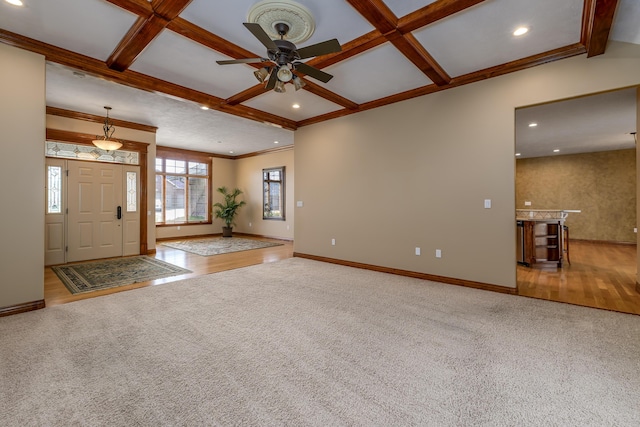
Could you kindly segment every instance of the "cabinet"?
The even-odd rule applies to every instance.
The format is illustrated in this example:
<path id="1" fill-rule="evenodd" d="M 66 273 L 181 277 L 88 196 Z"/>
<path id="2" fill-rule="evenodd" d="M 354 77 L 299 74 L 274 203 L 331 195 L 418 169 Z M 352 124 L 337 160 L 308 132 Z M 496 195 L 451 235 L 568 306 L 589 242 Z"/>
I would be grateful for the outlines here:
<path id="1" fill-rule="evenodd" d="M 563 252 L 562 239 L 562 224 L 558 221 L 524 221 L 524 231 L 523 235 L 524 241 L 524 260 L 527 265 L 543 262 L 556 262 L 558 267 L 562 267 L 562 256 Z"/>

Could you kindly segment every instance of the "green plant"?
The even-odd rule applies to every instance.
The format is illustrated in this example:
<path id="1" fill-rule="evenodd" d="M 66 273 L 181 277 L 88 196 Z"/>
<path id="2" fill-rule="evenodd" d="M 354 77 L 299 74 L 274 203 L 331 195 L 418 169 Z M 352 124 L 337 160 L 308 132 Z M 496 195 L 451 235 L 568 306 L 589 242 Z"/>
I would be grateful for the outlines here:
<path id="1" fill-rule="evenodd" d="M 220 187 L 216 190 L 224 196 L 224 202 L 222 203 L 218 202 L 213 205 L 215 209 L 214 213 L 216 218 L 221 218 L 224 222 L 226 227 L 231 227 L 235 225 L 234 218 L 239 208 L 245 205 L 246 201 L 237 201 L 236 198 L 243 193 L 240 189 L 236 188 L 231 192 L 224 186 Z"/>

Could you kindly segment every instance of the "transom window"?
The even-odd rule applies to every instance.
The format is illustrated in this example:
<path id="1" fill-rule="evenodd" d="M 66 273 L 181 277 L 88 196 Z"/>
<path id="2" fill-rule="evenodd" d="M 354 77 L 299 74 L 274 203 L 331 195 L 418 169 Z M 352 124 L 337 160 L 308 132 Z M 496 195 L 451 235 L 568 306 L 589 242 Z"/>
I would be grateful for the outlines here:
<path id="1" fill-rule="evenodd" d="M 263 219 L 268 219 L 285 220 L 285 167 L 279 167 L 277 168 L 263 169 Z"/>
<path id="2" fill-rule="evenodd" d="M 210 191 L 211 165 L 210 158 L 203 155 L 195 155 L 188 152 L 171 152 L 163 153 L 159 146 L 155 167 L 156 173 L 155 206 L 155 220 L 157 225 L 192 224 L 211 223 L 210 204 Z"/>

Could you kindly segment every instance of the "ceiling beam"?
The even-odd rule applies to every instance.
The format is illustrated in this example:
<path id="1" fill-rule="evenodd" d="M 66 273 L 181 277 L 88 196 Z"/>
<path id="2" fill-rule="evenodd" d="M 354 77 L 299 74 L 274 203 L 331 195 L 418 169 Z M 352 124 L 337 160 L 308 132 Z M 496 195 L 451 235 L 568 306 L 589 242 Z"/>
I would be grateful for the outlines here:
<path id="1" fill-rule="evenodd" d="M 372 31 L 349 42 L 341 46 L 342 50 L 336 53 L 314 58 L 306 62 L 309 65 L 321 69 L 345 60 L 386 42 L 386 38 L 377 30 Z"/>
<path id="2" fill-rule="evenodd" d="M 265 84 L 260 83 L 245 90 L 226 99 L 224 102 L 229 105 L 237 105 L 248 100 L 267 92 L 265 88 Z"/>
<path id="3" fill-rule="evenodd" d="M 241 117 L 262 122 L 273 123 L 286 129 L 295 130 L 297 126 L 295 121 L 255 109 L 243 106 L 232 106 L 224 105 L 223 99 L 150 76 L 129 70 L 118 72 L 107 67 L 105 63 L 99 60 L 45 43 L 14 33 L 0 29 L 0 42 L 43 55 L 47 61 L 58 63 L 65 66 L 84 71 L 88 74 L 102 78 L 106 80 L 154 93 L 168 96 L 174 99 L 181 99 L 207 106 L 212 109 L 229 113 Z"/>
<path id="4" fill-rule="evenodd" d="M 302 88 L 308 91 L 329 101 L 351 110 L 358 109 L 358 104 L 331 91 L 313 82 L 307 79 L 305 81 L 306 85 Z"/>
<path id="5" fill-rule="evenodd" d="M 153 14 L 153 9 L 150 3 L 146 0 L 105 0 L 117 6 L 141 17 L 147 18 Z"/>
<path id="6" fill-rule="evenodd" d="M 586 47 L 587 53 L 587 57 L 597 56 L 605 52 L 618 1 L 619 0 L 585 0 L 583 12 L 583 21 L 581 39 L 582 44 Z"/>
<path id="7" fill-rule="evenodd" d="M 111 54 L 106 62 L 108 67 L 118 71 L 123 71 L 129 68 L 141 52 L 159 35 L 161 31 L 187 7 L 192 0 L 154 0 L 151 4 L 153 11 L 151 15 L 139 17 Z"/>
<path id="8" fill-rule="evenodd" d="M 361 104 L 359 106 L 357 110 L 344 109 L 309 118 L 297 122 L 297 126 L 301 127 L 376 108 L 398 102 L 468 84 L 547 63 L 583 54 L 587 51 L 581 43 L 574 44 L 500 65 L 471 73 L 452 79 L 448 85 L 442 86 L 438 86 L 434 84 L 428 85 Z"/>
<path id="9" fill-rule="evenodd" d="M 398 29 L 401 33 L 405 34 L 440 20 L 478 4 L 486 0 L 439 0 L 426 6 L 403 17 L 398 20 Z"/>
<path id="10" fill-rule="evenodd" d="M 452 79 L 419 42 L 409 33 L 405 34 L 398 30 L 398 26 L 399 20 L 382 0 L 346 0 L 366 19 L 411 62 L 435 83 L 440 86 L 445 85 Z"/>

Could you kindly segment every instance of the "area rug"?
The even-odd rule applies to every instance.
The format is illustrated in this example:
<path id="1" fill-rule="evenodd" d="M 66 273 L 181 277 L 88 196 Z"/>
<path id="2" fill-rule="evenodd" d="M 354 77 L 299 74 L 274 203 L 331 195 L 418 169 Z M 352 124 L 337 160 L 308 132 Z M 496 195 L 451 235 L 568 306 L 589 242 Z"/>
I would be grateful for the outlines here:
<path id="1" fill-rule="evenodd" d="M 53 270 L 72 294 L 87 292 L 153 280 L 182 274 L 191 273 L 191 271 L 157 259 L 146 256 L 129 257 L 81 263 L 52 267 Z"/>
<path id="2" fill-rule="evenodd" d="M 163 242 L 162 245 L 203 256 L 209 256 L 222 254 L 263 248 L 282 245 L 282 243 L 276 243 L 250 239 L 234 237 L 229 238 L 217 237 L 212 238 L 194 239 L 179 241 Z"/>

